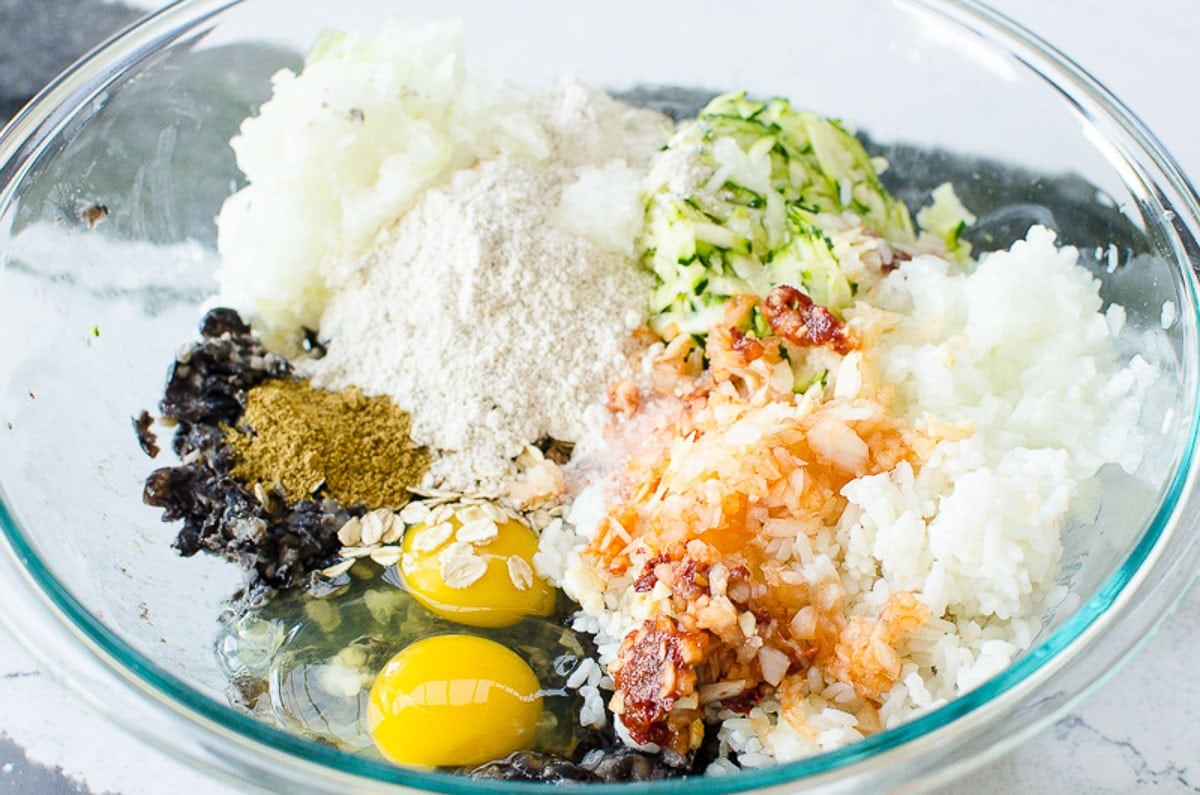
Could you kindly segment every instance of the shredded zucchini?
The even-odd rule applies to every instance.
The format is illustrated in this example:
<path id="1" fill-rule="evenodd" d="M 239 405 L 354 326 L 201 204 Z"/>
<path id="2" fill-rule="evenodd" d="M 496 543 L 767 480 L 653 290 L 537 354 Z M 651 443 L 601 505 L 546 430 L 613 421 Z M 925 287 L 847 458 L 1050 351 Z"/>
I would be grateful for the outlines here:
<path id="1" fill-rule="evenodd" d="M 904 246 L 914 243 L 914 230 L 907 208 L 884 189 L 878 178 L 880 163 L 871 159 L 857 139 L 837 121 L 793 108 L 787 100 L 755 101 L 740 93 L 715 98 L 694 121 L 681 126 L 666 148 L 676 159 L 660 158 L 659 163 L 674 163 L 675 171 L 656 166 L 649 179 L 643 262 L 658 278 L 652 308 L 654 329 L 668 338 L 681 333 L 704 335 L 731 296 L 746 293 L 764 296 L 777 284 L 790 284 L 806 291 L 814 301 L 837 311 L 852 302 L 855 286 L 841 269 L 832 232 L 823 227 L 822 217 L 854 213 L 870 231 Z M 679 158 L 686 159 L 690 179 L 680 180 Z"/>
<path id="2" fill-rule="evenodd" d="M 960 238 L 965 228 L 975 223 L 976 217 L 962 203 L 955 192 L 952 184 L 947 182 L 940 185 L 931 192 L 933 203 L 917 211 L 917 223 L 922 230 L 937 236 L 944 241 L 947 255 L 960 263 L 966 262 L 973 248 L 970 243 Z"/>

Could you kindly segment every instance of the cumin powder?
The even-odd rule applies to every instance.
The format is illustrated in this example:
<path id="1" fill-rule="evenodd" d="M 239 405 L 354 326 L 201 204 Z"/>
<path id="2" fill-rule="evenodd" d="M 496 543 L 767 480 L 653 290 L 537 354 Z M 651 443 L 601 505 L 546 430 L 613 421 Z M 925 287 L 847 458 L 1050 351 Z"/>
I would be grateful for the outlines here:
<path id="1" fill-rule="evenodd" d="M 246 409 L 236 428 L 227 429 L 226 436 L 234 455 L 233 475 L 248 486 L 277 484 L 285 490 L 289 502 L 307 498 L 320 492 L 349 507 L 359 502 L 371 508 L 397 508 L 409 501 L 408 487 L 416 485 L 428 469 L 430 457 L 425 449 L 416 447 L 410 437 L 411 417 L 385 396 L 366 397 L 357 386 L 340 391 L 313 389 L 308 381 L 273 379 L 264 381 L 248 391 Z"/>

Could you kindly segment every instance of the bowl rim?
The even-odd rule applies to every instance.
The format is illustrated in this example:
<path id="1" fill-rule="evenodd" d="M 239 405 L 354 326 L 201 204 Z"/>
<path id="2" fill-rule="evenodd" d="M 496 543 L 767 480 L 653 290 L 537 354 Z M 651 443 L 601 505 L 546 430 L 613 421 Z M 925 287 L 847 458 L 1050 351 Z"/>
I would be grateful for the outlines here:
<path id="1" fill-rule="evenodd" d="M 162 733 L 148 730 L 133 716 L 150 711 L 185 721 L 207 752 L 165 745 L 186 760 L 223 775 L 238 775 L 220 756 L 239 759 L 254 772 L 270 774 L 263 763 L 280 762 L 288 769 L 275 771 L 294 784 L 327 788 L 390 783 L 440 792 L 543 791 L 545 784 L 485 781 L 403 768 L 357 757 L 277 729 L 217 702 L 146 658 L 94 616 L 54 576 L 25 537 L 0 486 L 0 532 L 6 553 L 0 567 L 19 576 L 0 578 L 0 595 L 23 584 L 28 611 L 6 611 L 0 617 L 55 674 L 79 691 L 63 659 L 47 659 L 49 648 L 83 650 L 90 656 L 91 674 L 117 686 L 115 692 L 80 692 L 100 711 L 156 746 L 165 747 Z M 1107 629 L 1145 604 L 1158 605 L 1155 623 L 1184 592 L 1195 572 L 1196 542 L 1189 542 L 1190 557 L 1164 561 L 1164 549 L 1182 533 L 1185 510 L 1198 499 L 1195 449 L 1200 433 L 1200 413 L 1193 412 L 1182 452 L 1160 502 L 1134 549 L 1094 596 L 1076 610 L 1054 632 L 985 684 L 911 721 L 842 748 L 789 763 L 704 780 L 708 792 L 727 792 L 749 788 L 832 783 L 863 762 L 879 773 L 878 760 L 905 765 L 935 749 L 950 732 L 982 728 L 1056 676 Z M 180 2 L 147 17 L 97 47 L 47 87 L 0 132 L 0 216 L 42 144 L 109 85 L 161 47 L 186 38 L 241 0 L 193 0 Z M 1092 103 L 1088 110 L 1131 139 L 1135 149 L 1118 146 L 1120 154 L 1144 156 L 1172 195 L 1151 199 L 1183 210 L 1171 219 L 1178 262 L 1188 262 L 1200 231 L 1200 199 L 1178 166 L 1140 120 L 1098 82 L 1054 47 L 1008 18 L 974 0 L 891 0 L 892 4 L 918 7 L 975 33 L 1009 53 L 1022 54 L 1025 65 L 1056 86 L 1065 86 Z M 1137 598 L 1151 571 L 1184 565 L 1194 564 L 1181 585 L 1151 601 Z M 602 793 L 684 792 L 697 784 L 695 777 L 656 782 L 588 785 L 588 791 Z M 1008 749 L 1066 709 L 1075 699 L 1068 698 L 1038 720 L 994 745 L 991 756 Z M 1196 274 L 1188 267 L 1181 275 L 1192 319 L 1200 318 Z M 54 639 L 33 627 L 33 618 L 59 622 Z M 1136 643 L 1108 651 L 1115 662 L 1127 659 Z M 953 767 L 957 774 L 989 756 L 977 754 Z M 1186 353 L 1196 354 L 1195 326 L 1185 340 Z M 1200 398 L 1194 373 L 1189 397 L 1194 407 Z M 1075 698 L 1103 677 L 1097 672 Z"/>

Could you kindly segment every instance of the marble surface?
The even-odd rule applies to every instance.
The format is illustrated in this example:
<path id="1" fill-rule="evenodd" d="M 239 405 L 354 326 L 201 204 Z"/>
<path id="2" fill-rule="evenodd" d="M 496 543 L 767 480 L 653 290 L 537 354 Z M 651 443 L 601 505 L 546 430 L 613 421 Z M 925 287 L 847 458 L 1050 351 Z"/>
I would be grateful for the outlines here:
<path id="1" fill-rule="evenodd" d="M 1135 660 L 1073 712 L 1013 752 L 971 773 L 941 792 L 1005 793 L 1048 792 L 1200 792 L 1200 688 L 1193 687 L 1193 656 L 1200 645 L 1200 591 L 1194 590 Z M 1054 0 L 994 0 L 994 5 L 1062 49 L 1101 80 L 1153 129 L 1195 181 L 1200 177 L 1200 41 L 1200 3 L 1195 0 Z M 36 665 L 15 643 L 0 633 L 0 793 L 108 792 L 135 795 L 171 790 L 215 794 L 245 790 L 206 778 L 115 728 L 80 703 Z M 0 71 L 21 66 L 0 42 Z M 20 0 L 0 0 L 0 18 L 20 6 Z M 161 4 L 151 0 L 126 3 L 148 9 Z M 28 7 L 40 7 L 44 0 L 30 0 Z"/>

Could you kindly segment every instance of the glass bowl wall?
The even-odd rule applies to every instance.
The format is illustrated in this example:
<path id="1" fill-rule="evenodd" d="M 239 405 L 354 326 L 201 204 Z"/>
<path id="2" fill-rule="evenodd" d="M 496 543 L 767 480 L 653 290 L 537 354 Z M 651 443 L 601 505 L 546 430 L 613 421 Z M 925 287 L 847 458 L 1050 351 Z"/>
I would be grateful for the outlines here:
<path id="1" fill-rule="evenodd" d="M 1048 619 L 1038 644 L 1011 669 L 961 700 L 855 747 L 778 768 L 729 778 L 655 785 L 664 790 L 816 785 L 837 789 L 891 787 L 946 777 L 1005 749 L 1081 696 L 1142 640 L 1195 574 L 1198 550 L 1184 518 L 1192 498 L 1196 425 L 1196 287 L 1191 268 L 1198 226 L 1195 194 L 1138 122 L 1061 57 L 973 4 L 927 1 L 769 2 L 752 12 L 685 2 L 603 4 L 445 2 L 440 4 L 255 0 L 237 3 L 200 1 L 170 8 L 96 52 L 44 92 L 0 137 L 0 393 L 0 524 L 7 554 L 0 555 L 0 587 L 7 622 L 73 686 L 117 720 L 195 764 L 283 789 L 341 789 L 393 783 L 438 790 L 479 790 L 481 783 L 389 768 L 275 731 L 226 707 L 224 679 L 211 650 L 216 618 L 242 578 L 232 566 L 207 558 L 180 559 L 169 546 L 176 529 L 140 502 L 142 480 L 154 466 L 136 446 L 129 418 L 156 405 L 171 356 L 194 334 L 200 306 L 215 290 L 214 216 L 240 179 L 227 140 L 268 94 L 271 73 L 297 64 L 324 26 L 370 33 L 387 17 L 464 17 L 470 67 L 536 88 L 567 74 L 621 93 L 649 84 L 781 96 L 852 123 L 892 160 L 891 185 L 913 199 L 948 177 L 999 238 L 1036 220 L 1052 222 L 1104 279 L 1103 296 L 1127 307 L 1132 326 L 1150 331 L 1136 351 L 1164 367 L 1165 379 L 1141 418 L 1153 441 L 1136 478 L 1107 473 L 1099 513 L 1068 529 L 1063 580 L 1072 594 Z M 1163 330 L 1164 302 L 1175 307 L 1175 321 Z"/>

